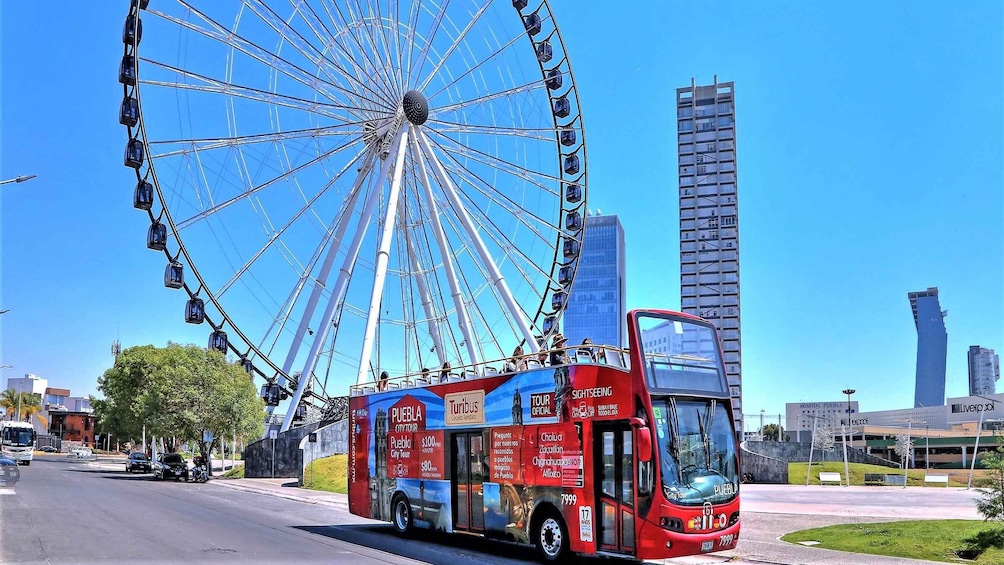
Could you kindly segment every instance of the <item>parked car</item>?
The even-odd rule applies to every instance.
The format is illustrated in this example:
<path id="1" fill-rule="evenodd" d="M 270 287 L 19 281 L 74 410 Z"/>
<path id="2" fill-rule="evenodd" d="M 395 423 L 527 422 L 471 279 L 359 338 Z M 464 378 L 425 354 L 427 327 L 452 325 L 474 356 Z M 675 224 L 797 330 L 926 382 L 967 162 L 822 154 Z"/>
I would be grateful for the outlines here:
<path id="1" fill-rule="evenodd" d="M 48 445 L 44 446 L 43 446 L 38 450 L 47 453 L 54 453 L 58 451 L 55 447 Z"/>
<path id="2" fill-rule="evenodd" d="M 186 461 L 180 454 L 174 453 L 162 454 L 157 456 L 157 460 L 153 465 L 153 478 L 163 480 L 169 478 L 188 480 L 189 472 Z"/>
<path id="3" fill-rule="evenodd" d="M 152 465 L 149 457 L 145 454 L 141 452 L 134 452 L 129 455 L 125 464 L 127 472 L 131 473 L 135 470 L 142 472 L 148 473 L 152 471 Z"/>
<path id="4" fill-rule="evenodd" d="M 89 458 L 93 455 L 91 449 L 86 447 L 75 447 L 70 449 L 68 456 L 70 458 L 76 458 L 80 459 Z"/>
<path id="5" fill-rule="evenodd" d="M 0 486 L 14 486 L 18 481 L 20 477 L 20 472 L 16 462 L 10 459 L 4 458 L 0 458 Z"/>

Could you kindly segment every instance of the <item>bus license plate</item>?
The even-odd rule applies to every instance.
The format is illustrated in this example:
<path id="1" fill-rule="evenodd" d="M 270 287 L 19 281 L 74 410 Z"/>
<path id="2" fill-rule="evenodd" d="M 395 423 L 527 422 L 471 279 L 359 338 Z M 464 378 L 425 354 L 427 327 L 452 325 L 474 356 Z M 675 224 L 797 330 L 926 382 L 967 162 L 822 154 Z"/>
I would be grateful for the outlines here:
<path id="1" fill-rule="evenodd" d="M 703 541 L 701 547 L 701 551 L 703 552 L 707 552 L 712 551 L 714 546 L 714 542 L 709 540 L 710 541 Z"/>

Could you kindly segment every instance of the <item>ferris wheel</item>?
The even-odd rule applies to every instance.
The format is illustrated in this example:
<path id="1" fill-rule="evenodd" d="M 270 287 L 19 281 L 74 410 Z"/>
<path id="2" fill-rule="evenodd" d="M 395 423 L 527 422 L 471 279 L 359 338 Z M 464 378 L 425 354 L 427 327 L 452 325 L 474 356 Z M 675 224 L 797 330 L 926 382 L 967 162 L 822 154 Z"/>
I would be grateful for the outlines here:
<path id="1" fill-rule="evenodd" d="M 502 0 L 247 0 L 239 1 L 131 0 L 122 35 L 124 51 L 118 74 L 124 91 L 119 120 L 129 131 L 124 160 L 136 173 L 134 206 L 149 213 L 148 247 L 166 254 L 165 286 L 186 291 L 185 322 L 208 325 L 209 346 L 236 357 L 253 378 L 263 379 L 271 410 L 278 390 L 292 398 L 282 429 L 311 406 L 319 410 L 353 384 L 430 368 L 479 364 L 507 357 L 518 344 L 531 351 L 556 330 L 577 268 L 582 242 L 586 196 L 586 146 L 579 97 L 564 43 L 547 0 Z"/>

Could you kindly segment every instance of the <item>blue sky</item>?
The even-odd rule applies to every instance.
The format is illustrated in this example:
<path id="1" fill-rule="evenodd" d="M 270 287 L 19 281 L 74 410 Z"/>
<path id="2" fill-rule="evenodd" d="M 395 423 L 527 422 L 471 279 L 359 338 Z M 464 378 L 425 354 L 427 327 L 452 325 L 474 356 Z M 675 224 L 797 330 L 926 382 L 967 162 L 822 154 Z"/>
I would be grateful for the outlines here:
<path id="1" fill-rule="evenodd" d="M 1004 104 L 1002 100 L 1004 5 L 994 1 L 958 3 L 900 2 L 835 4 L 793 2 L 617 3 L 554 0 L 554 10 L 573 64 L 587 128 L 591 209 L 620 215 L 627 236 L 628 307 L 680 307 L 673 90 L 690 82 L 735 81 L 740 215 L 744 412 L 779 413 L 785 401 L 839 400 L 842 387 L 856 387 L 863 411 L 912 405 L 916 337 L 906 293 L 938 285 L 949 334 L 948 396 L 966 395 L 966 348 L 975 343 L 1004 352 Z M 0 364 L 12 364 L 3 377 L 34 373 L 77 394 L 96 393 L 95 380 L 111 364 L 110 343 L 119 338 L 125 346 L 172 341 L 204 344 L 207 329 L 182 323 L 183 296 L 162 286 L 163 257 L 144 248 L 148 219 L 130 206 L 134 177 L 121 163 L 125 134 L 116 117 L 123 90 L 116 80 L 126 2 L 68 3 L 55 12 L 35 3 L 5 3 L 0 9 L 0 179 L 34 172 L 40 176 L 29 183 L 0 186 L 0 307 L 12 310 L 0 318 Z"/>

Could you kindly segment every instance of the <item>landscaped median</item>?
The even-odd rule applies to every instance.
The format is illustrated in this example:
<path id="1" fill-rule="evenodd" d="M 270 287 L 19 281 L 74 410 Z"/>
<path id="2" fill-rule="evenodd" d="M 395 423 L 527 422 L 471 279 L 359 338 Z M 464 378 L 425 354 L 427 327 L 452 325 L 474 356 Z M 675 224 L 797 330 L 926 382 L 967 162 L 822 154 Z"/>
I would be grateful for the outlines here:
<path id="1" fill-rule="evenodd" d="M 917 520 L 911 521 L 840 525 L 804 530 L 781 536 L 783 541 L 839 551 L 957 563 L 962 558 L 978 564 L 1004 564 L 1004 532 L 998 526 L 975 520 Z"/>
<path id="2" fill-rule="evenodd" d="M 903 470 L 894 468 L 868 464 L 849 463 L 850 479 L 850 485 L 865 486 L 865 474 L 903 475 Z M 811 485 L 819 485 L 819 472 L 839 473 L 842 479 L 846 481 L 843 462 L 826 462 L 820 463 L 814 462 L 812 466 Z M 798 485 L 806 485 L 807 462 L 793 462 L 788 464 L 788 478 L 789 484 Z M 955 470 L 931 470 L 930 474 L 949 475 L 949 487 L 963 487 L 967 486 L 968 470 L 953 469 Z M 922 469 L 911 469 L 908 473 L 907 485 L 912 486 L 925 486 L 924 476 L 927 472 Z M 982 476 L 983 470 L 977 470 L 976 477 Z"/>

